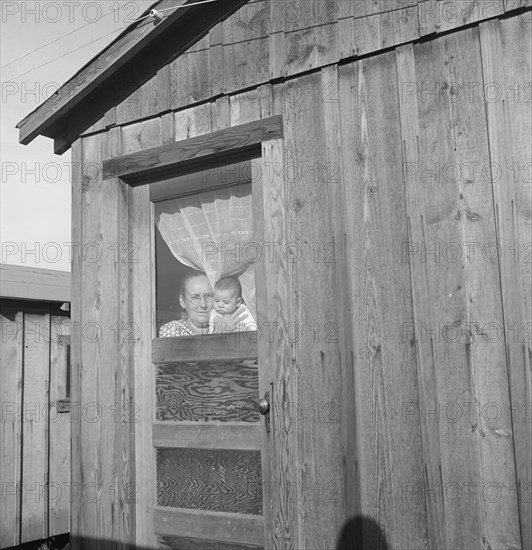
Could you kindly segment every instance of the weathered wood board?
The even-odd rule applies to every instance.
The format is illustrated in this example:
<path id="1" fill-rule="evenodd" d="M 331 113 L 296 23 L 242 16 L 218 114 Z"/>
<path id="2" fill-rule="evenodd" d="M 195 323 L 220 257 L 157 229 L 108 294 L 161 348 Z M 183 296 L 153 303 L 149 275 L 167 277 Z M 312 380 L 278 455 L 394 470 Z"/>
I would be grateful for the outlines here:
<path id="1" fill-rule="evenodd" d="M 69 411 L 70 402 L 68 391 L 68 317 L 40 312 L 55 311 L 55 307 L 5 299 L 2 303 L 0 334 L 0 391 L 2 417 L 0 427 L 0 473 L 1 491 L 0 514 L 2 526 L 0 540 L 0 549 L 69 532 L 70 498 L 70 413 L 57 410 Z"/>
<path id="2" fill-rule="evenodd" d="M 283 246 L 290 243 L 304 253 L 290 262 L 278 252 L 262 264 L 256 279 L 265 293 L 259 297 L 259 318 L 268 323 L 295 324 L 298 338 L 274 330 L 274 339 L 259 339 L 259 357 L 265 358 L 265 369 L 259 364 L 260 387 L 269 387 L 275 403 L 269 437 L 263 427 L 258 428 L 263 444 L 262 478 L 279 484 L 265 497 L 266 546 L 332 548 L 345 521 L 358 512 L 376 520 L 392 548 L 527 547 L 530 540 L 530 510 L 522 492 L 529 482 L 530 423 L 522 421 L 530 401 L 530 343 L 526 340 L 532 300 L 527 246 L 531 216 L 529 199 L 529 10 L 498 20 L 503 11 L 526 5 L 495 0 L 484 13 L 466 2 L 339 2 L 336 8 L 325 2 L 295 17 L 262 2 L 212 30 L 207 37 L 157 76 L 158 88 L 151 83 L 134 95 L 141 100 L 117 119 L 112 151 L 93 137 L 83 143 L 87 163 L 134 153 L 153 160 L 154 148 L 282 114 L 283 136 L 262 144 L 254 217 L 259 236 Z M 213 385 L 172 360 L 148 373 L 154 335 L 150 318 L 153 264 L 114 271 L 111 262 L 96 267 L 83 265 L 85 321 L 138 323 L 138 341 L 119 351 L 107 344 L 98 352 L 120 363 L 120 392 L 132 399 L 133 390 L 153 383 L 158 390 L 132 430 L 83 428 L 92 438 L 101 437 L 101 460 L 88 447 L 83 450 L 83 474 L 100 473 L 100 462 L 112 469 L 111 454 L 137 463 L 119 471 L 121 480 L 135 479 L 134 469 L 144 472 L 136 505 L 137 540 L 146 540 L 153 522 L 169 530 L 172 519 L 184 512 L 154 510 L 154 445 L 171 455 L 179 447 L 167 425 L 183 422 L 183 441 L 192 449 L 195 436 L 202 451 L 223 451 L 225 442 L 209 447 L 210 432 L 189 426 L 207 418 L 209 423 L 227 421 L 226 440 L 243 448 L 242 437 L 233 434 L 239 416 L 207 415 L 186 403 L 203 401 L 200 389 L 238 394 L 233 411 L 257 394 L 257 385 L 221 383 L 223 376 L 212 371 Z M 86 180 L 82 214 L 90 238 L 139 244 L 139 259 L 151 256 L 149 190 L 126 188 L 113 177 L 100 186 L 105 206 Z M 119 386 L 105 389 L 104 363 L 84 344 L 81 387 L 89 401 L 104 394 L 107 401 Z M 122 527 L 115 529 L 99 513 L 83 517 L 85 526 L 131 533 L 130 503 L 120 502 Z M 165 532 L 158 537 L 161 545 L 194 548 L 193 535 Z M 510 256 L 492 259 L 490 244 L 498 243 Z M 99 212 L 120 215 L 119 230 Z M 98 310 L 100 299 L 114 303 L 111 312 Z M 258 451 L 258 436 L 242 451 Z M 300 500 L 287 499 L 295 483 Z M 96 372 L 83 373 L 83 364 L 96 365 Z M 129 227 L 122 220 L 129 200 Z M 260 418 L 249 408 L 249 421 Z"/>

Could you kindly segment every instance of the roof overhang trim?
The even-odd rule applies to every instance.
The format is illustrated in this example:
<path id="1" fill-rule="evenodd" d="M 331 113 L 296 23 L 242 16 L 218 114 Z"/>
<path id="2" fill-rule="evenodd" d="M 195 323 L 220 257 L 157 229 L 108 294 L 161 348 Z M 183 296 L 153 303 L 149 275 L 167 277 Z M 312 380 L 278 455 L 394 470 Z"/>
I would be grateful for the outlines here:
<path id="1" fill-rule="evenodd" d="M 249 0 L 210 2 L 200 6 L 197 0 L 162 0 L 153 6 L 159 11 L 180 6 L 159 22 L 153 18 L 146 18 L 133 24 L 120 36 L 67 82 L 52 96 L 17 125 L 20 130 L 19 140 L 23 144 L 28 144 L 40 134 L 55 139 L 54 149 L 57 154 L 64 153 L 84 131 L 104 116 L 109 109 L 123 101 L 158 72 L 164 66 L 183 53 L 206 34 L 212 27 L 232 14 Z"/>

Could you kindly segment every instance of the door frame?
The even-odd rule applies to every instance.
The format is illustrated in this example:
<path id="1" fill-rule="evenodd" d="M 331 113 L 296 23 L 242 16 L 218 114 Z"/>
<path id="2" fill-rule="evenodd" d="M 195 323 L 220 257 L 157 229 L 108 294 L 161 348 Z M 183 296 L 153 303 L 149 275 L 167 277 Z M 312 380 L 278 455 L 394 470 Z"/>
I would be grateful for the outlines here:
<path id="1" fill-rule="evenodd" d="M 154 398 L 154 369 L 145 367 L 152 364 L 152 340 L 155 336 L 155 241 L 153 206 L 150 195 L 150 183 L 252 158 L 256 164 L 252 179 L 253 224 L 257 243 L 268 243 L 268 247 L 263 246 L 256 270 L 259 379 L 259 390 L 262 396 L 268 390 L 271 396 L 284 377 L 291 361 L 289 344 L 285 340 L 273 337 L 279 324 L 289 322 L 289 265 L 283 256 L 288 241 L 286 220 L 287 194 L 283 177 L 283 116 L 277 115 L 184 140 L 109 159 L 103 162 L 103 178 L 118 178 L 128 185 L 127 197 L 128 243 L 133 245 L 134 257 L 129 265 L 128 278 L 129 321 L 135 333 L 129 354 L 132 371 L 135 418 L 130 435 L 134 438 L 135 540 L 137 546 L 157 548 L 153 518 L 156 496 L 155 448 L 153 444 Z M 263 511 L 265 534 L 265 548 L 272 548 L 275 516 L 284 506 L 281 498 L 282 488 L 270 481 L 287 477 L 277 475 L 280 469 L 286 470 L 288 465 L 273 460 L 277 449 L 289 450 L 292 434 L 276 429 L 274 420 L 267 432 L 265 421 L 261 423 L 263 499 Z M 282 512 L 296 519 L 297 513 L 294 502 L 293 510 Z M 268 334 L 262 333 L 261 328 L 267 328 Z"/>

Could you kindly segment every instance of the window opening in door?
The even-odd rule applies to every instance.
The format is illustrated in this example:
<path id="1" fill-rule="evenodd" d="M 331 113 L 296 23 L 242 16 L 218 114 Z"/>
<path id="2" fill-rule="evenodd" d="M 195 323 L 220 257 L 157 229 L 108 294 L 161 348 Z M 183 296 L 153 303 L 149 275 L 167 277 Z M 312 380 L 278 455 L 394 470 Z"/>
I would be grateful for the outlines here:
<path id="1" fill-rule="evenodd" d="M 253 230 L 251 181 L 237 184 L 213 187 L 156 201 L 154 207 L 155 220 L 156 282 L 156 327 L 158 337 L 169 337 L 228 332 L 253 331 L 257 329 L 256 320 L 255 280 Z"/>

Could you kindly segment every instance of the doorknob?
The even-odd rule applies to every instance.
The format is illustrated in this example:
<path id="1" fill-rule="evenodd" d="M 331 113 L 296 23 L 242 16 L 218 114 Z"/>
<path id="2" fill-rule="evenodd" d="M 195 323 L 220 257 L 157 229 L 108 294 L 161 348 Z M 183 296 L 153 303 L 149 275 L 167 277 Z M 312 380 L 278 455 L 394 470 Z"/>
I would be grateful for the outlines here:
<path id="1" fill-rule="evenodd" d="M 265 397 L 258 401 L 258 409 L 261 415 L 266 415 L 269 413 L 270 409 L 270 404 L 267 398 Z"/>
<path id="2" fill-rule="evenodd" d="M 265 417 L 265 424 L 266 432 L 269 433 L 270 431 L 270 419 L 269 415 L 270 411 L 270 392 L 266 392 L 263 398 L 259 399 L 257 403 L 257 407 L 259 411 L 259 413 Z"/>

